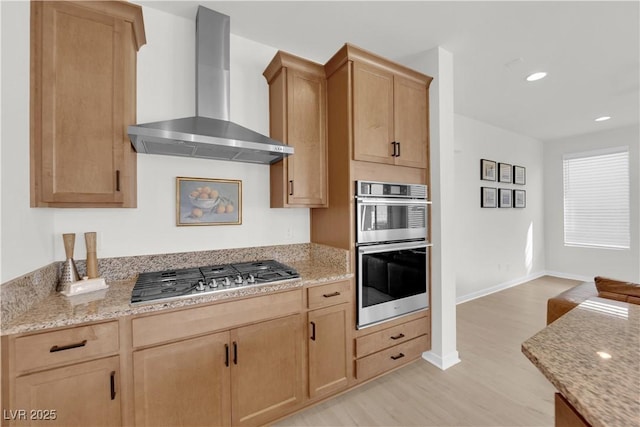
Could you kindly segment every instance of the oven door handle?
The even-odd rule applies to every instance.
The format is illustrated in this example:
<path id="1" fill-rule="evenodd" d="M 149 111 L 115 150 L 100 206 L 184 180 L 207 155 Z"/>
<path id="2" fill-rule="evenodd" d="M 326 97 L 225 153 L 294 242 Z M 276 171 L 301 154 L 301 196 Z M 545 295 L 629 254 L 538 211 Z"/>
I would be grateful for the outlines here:
<path id="1" fill-rule="evenodd" d="M 356 196 L 357 203 L 363 205 L 428 205 L 433 202 L 423 199 L 395 199 L 373 198 L 364 198 Z"/>
<path id="2" fill-rule="evenodd" d="M 397 250 L 417 249 L 429 247 L 433 245 L 424 241 L 414 241 L 412 242 L 404 242 L 394 243 L 378 244 L 363 246 L 358 246 L 358 252 L 361 254 L 375 253 L 382 252 L 387 252 Z"/>

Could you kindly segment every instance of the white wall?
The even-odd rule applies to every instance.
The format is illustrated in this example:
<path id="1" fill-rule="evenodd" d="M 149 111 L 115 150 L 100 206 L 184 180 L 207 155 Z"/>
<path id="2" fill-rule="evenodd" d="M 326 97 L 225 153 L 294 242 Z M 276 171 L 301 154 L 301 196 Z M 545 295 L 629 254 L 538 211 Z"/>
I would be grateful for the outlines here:
<path id="1" fill-rule="evenodd" d="M 2 3 L 2 35 L 11 34 L 2 41 L 2 105 L 11 104 L 11 112 L 3 107 L 2 162 L 2 283 L 56 260 L 64 260 L 61 233 L 73 232 L 77 233 L 75 259 L 85 259 L 83 232 L 98 231 L 98 257 L 108 257 L 309 242 L 309 209 L 269 209 L 269 167 L 264 165 L 138 154 L 138 207 L 134 209 L 29 209 L 29 2 Z M 189 116 L 195 114 L 195 22 L 144 6 L 143 10 L 148 44 L 142 47 L 138 55 L 138 123 Z M 238 179 L 243 183 L 242 226 L 175 227 L 175 180 L 177 176 Z M 231 119 L 260 133 L 268 134 L 268 87 L 262 73 L 277 49 L 231 35 Z"/>
<path id="2" fill-rule="evenodd" d="M 544 188 L 545 193 L 546 243 L 546 267 L 549 272 L 590 281 L 596 274 L 631 281 L 640 282 L 640 179 L 639 175 L 640 163 L 640 128 L 635 126 L 544 142 L 545 175 Z M 562 157 L 564 153 L 580 152 L 619 146 L 629 146 L 630 158 L 631 248 L 627 250 L 613 250 L 592 248 L 564 247 L 563 233 L 564 216 L 563 207 L 563 180 Z"/>
<path id="3" fill-rule="evenodd" d="M 457 301 L 465 301 L 520 282 L 544 272 L 544 249 L 543 144 L 539 141 L 460 115 L 455 115 L 455 186 L 456 204 L 455 219 L 456 235 L 455 240 Z M 480 180 L 480 158 L 526 167 L 526 186 Z M 480 190 L 481 186 L 502 188 L 521 189 L 526 191 L 526 208 L 480 208 Z"/>
<path id="4" fill-rule="evenodd" d="M 1 103 L 2 107 L 1 120 L 1 197 L 2 201 L 1 230 L 2 257 L 0 283 L 48 264 L 53 261 L 53 235 L 54 225 L 53 212 L 48 209 L 30 209 L 29 167 L 29 50 L 30 2 L 11 2 L 1 1 L 0 5 L 2 12 L 1 30 L 2 78 Z"/>

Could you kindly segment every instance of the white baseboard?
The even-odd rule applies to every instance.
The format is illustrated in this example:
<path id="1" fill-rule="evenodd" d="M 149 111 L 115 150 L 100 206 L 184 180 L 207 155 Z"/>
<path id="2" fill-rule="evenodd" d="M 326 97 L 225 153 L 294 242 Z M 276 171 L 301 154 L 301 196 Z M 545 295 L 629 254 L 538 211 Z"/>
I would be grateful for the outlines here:
<path id="1" fill-rule="evenodd" d="M 458 352 L 456 351 L 451 352 L 443 357 L 437 354 L 432 351 L 422 353 L 422 358 L 442 370 L 445 370 L 461 362 Z"/>
<path id="2" fill-rule="evenodd" d="M 487 288 L 466 295 L 460 296 L 456 298 L 456 304 L 459 304 L 473 300 L 484 296 L 510 288 L 541 277 L 545 275 L 549 275 L 549 272 L 543 271 L 518 278 Z"/>
<path id="3" fill-rule="evenodd" d="M 574 274 L 558 272 L 554 271 L 545 271 L 545 275 L 561 278 L 573 280 L 576 280 L 584 282 L 592 282 L 594 281 L 594 277 L 584 276 Z"/>

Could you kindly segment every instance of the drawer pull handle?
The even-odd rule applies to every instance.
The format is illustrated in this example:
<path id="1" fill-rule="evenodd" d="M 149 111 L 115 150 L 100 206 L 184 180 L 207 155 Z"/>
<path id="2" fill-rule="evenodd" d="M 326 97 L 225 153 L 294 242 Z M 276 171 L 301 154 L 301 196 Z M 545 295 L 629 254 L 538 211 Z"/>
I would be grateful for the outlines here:
<path id="1" fill-rule="evenodd" d="M 337 291 L 329 294 L 323 294 L 323 297 L 328 298 L 337 296 L 341 295 L 341 293 Z"/>
<path id="2" fill-rule="evenodd" d="M 396 360 L 400 359 L 401 358 L 405 357 L 406 356 L 402 353 L 400 353 L 396 356 L 391 356 L 391 359 Z"/>
<path id="3" fill-rule="evenodd" d="M 233 362 L 236 366 L 237 365 L 238 357 L 237 344 L 234 340 L 233 345 L 233 349 L 234 351 Z"/>
<path id="4" fill-rule="evenodd" d="M 312 333 L 310 339 L 314 341 L 316 340 L 316 326 L 315 322 L 310 322 L 310 323 L 312 327 Z"/>
<path id="5" fill-rule="evenodd" d="M 111 400 L 115 400 L 116 395 L 115 384 L 115 376 L 116 372 L 114 371 L 112 371 L 110 375 L 110 384 Z"/>
<path id="6" fill-rule="evenodd" d="M 395 340 L 400 339 L 405 337 L 406 336 L 402 333 L 399 334 L 395 336 L 393 336 L 389 337 L 393 340 Z"/>
<path id="7" fill-rule="evenodd" d="M 72 349 L 76 348 L 83 347 L 87 344 L 87 340 L 84 340 L 81 342 L 67 345 L 63 346 L 59 346 L 55 345 L 51 347 L 50 351 L 51 353 L 61 351 Z"/>

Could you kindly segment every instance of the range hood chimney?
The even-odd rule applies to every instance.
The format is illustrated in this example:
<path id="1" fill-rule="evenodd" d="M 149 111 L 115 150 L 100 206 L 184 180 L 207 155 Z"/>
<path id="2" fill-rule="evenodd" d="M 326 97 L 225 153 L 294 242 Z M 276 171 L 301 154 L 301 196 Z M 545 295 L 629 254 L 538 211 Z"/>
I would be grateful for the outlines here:
<path id="1" fill-rule="evenodd" d="M 132 144 L 138 153 L 144 153 L 203 158 L 265 164 L 274 163 L 293 153 L 293 148 L 275 140 L 229 121 L 230 99 L 230 17 L 199 5 L 196 20 L 196 116 L 129 126 L 128 133 Z"/>

